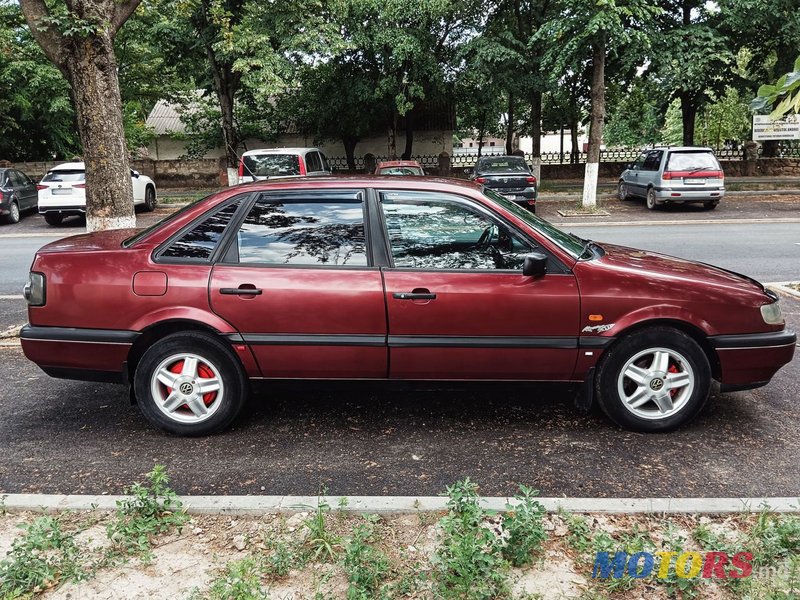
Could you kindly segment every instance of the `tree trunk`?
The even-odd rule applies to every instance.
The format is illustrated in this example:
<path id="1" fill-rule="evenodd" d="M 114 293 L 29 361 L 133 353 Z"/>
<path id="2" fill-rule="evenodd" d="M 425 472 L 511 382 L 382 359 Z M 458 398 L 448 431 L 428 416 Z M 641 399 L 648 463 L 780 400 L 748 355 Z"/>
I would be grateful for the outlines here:
<path id="1" fill-rule="evenodd" d="M 345 150 L 348 169 L 355 172 L 356 167 L 354 154 L 356 146 L 360 138 L 350 136 L 346 136 L 342 138 L 342 139 Z"/>
<path id="2" fill-rule="evenodd" d="M 236 89 L 238 85 L 238 75 L 233 72 L 231 65 L 224 63 L 218 63 L 215 59 L 214 49 L 209 45 L 206 49 L 209 60 L 212 67 L 214 87 L 221 113 L 221 124 L 226 158 L 229 167 L 233 168 L 238 167 L 239 157 L 237 152 L 239 144 L 239 138 L 234 119 L 234 100 Z"/>
<path id="3" fill-rule="evenodd" d="M 683 131 L 683 145 L 690 146 L 694 145 L 697 108 L 696 104 L 688 93 L 681 93 L 679 96 L 681 103 L 681 107 Z"/>
<path id="4" fill-rule="evenodd" d="M 534 176 L 540 181 L 541 167 L 541 129 L 542 107 L 542 92 L 538 90 L 534 90 L 531 95 L 531 120 L 532 152 L 531 167 Z"/>
<path id="5" fill-rule="evenodd" d="M 605 85 L 604 78 L 605 56 L 605 41 L 601 39 L 593 44 L 592 57 L 591 106 L 590 128 L 582 205 L 587 208 L 596 206 L 596 193 L 599 168 L 600 148 L 602 142 L 605 108 Z"/>
<path id="6" fill-rule="evenodd" d="M 410 160 L 412 156 L 413 146 L 413 140 L 414 134 L 411 114 L 410 112 L 405 115 L 405 148 L 401 158 L 404 160 Z"/>
<path id="7" fill-rule="evenodd" d="M 578 126 L 579 126 L 577 118 L 573 116 L 570 121 L 570 133 L 571 143 L 570 164 L 578 164 L 579 160 Z"/>
<path id="8" fill-rule="evenodd" d="M 514 110 L 514 98 L 513 93 L 509 93 L 508 106 L 508 116 L 506 134 L 506 154 L 511 155 L 513 151 L 514 123 L 515 119 Z"/>
<path id="9" fill-rule="evenodd" d="M 20 5 L 32 34 L 48 58 L 62 73 L 70 84 L 86 170 L 86 214 L 88 231 L 135 227 L 131 176 L 124 130 L 117 66 L 113 45 L 116 33 L 137 7 L 141 0 L 124 0 L 113 2 L 101 0 L 67 3 L 68 17 L 99 24 L 83 36 L 66 37 L 46 21 L 52 14 L 43 0 L 21 0 Z"/>

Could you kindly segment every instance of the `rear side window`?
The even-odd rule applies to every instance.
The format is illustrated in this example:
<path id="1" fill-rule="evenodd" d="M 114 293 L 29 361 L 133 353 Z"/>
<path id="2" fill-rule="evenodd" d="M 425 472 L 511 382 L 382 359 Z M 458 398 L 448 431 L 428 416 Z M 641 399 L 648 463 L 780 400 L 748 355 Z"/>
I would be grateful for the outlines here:
<path id="1" fill-rule="evenodd" d="M 321 161 L 317 152 L 310 152 L 306 155 L 307 167 L 307 172 L 316 172 L 322 170 L 322 165 Z"/>
<path id="2" fill-rule="evenodd" d="M 22 174 L 16 171 L 9 171 L 10 181 L 12 185 L 16 186 L 20 186 L 27 185 Z"/>
<path id="3" fill-rule="evenodd" d="M 720 170 L 720 166 L 715 156 L 710 152 L 674 152 L 669 154 L 668 163 L 666 169 L 674 171 L 711 170 Z"/>
<path id="4" fill-rule="evenodd" d="M 324 171 L 329 172 L 331 172 L 331 168 L 326 157 L 324 153 L 320 152 L 319 155 L 322 163 L 322 167 Z"/>
<path id="5" fill-rule="evenodd" d="M 85 170 L 54 170 L 49 172 L 42 178 L 41 182 L 85 182 Z"/>
<path id="6" fill-rule="evenodd" d="M 657 150 L 653 150 L 648 153 L 646 158 L 644 162 L 643 170 L 648 171 L 656 171 L 660 168 L 660 164 L 663 156 L 663 151 Z"/>
<path id="7" fill-rule="evenodd" d="M 275 198 L 263 197 L 256 202 L 244 221 L 238 233 L 238 262 L 243 263 L 258 263 L 274 265 L 337 266 L 368 266 L 364 221 L 363 203 L 359 194 L 343 195 L 333 198 Z"/>
<path id="8" fill-rule="evenodd" d="M 246 155 L 242 157 L 244 166 L 243 171 L 245 176 L 264 177 L 270 177 L 293 176 L 300 175 L 299 156 L 295 154 L 258 154 L 254 155 Z"/>
<path id="9" fill-rule="evenodd" d="M 231 220 L 239 205 L 239 200 L 221 208 L 184 233 L 161 253 L 161 257 L 205 262 L 210 259 L 224 232 Z"/>

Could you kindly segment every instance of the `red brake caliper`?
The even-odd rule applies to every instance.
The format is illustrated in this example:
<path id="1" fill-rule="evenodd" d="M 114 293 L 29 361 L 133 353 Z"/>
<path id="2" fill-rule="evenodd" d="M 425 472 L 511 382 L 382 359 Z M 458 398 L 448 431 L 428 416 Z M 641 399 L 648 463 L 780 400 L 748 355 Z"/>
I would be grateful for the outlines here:
<path id="1" fill-rule="evenodd" d="M 198 365 L 198 376 L 204 378 L 213 378 L 214 376 L 213 371 L 205 364 L 202 363 Z M 169 368 L 169 371 L 176 374 L 180 374 L 182 372 L 184 361 L 182 360 L 177 362 Z M 216 397 L 216 392 L 211 392 L 204 394 L 203 399 L 204 403 L 208 406 L 213 402 Z M 165 386 L 167 391 L 168 396 L 172 391 L 171 387 Z"/>
<path id="2" fill-rule="evenodd" d="M 679 373 L 679 371 L 677 367 L 673 364 L 668 367 L 668 372 L 673 373 Z M 673 397 L 677 394 L 678 390 L 677 389 L 673 389 L 669 391 L 672 398 Z"/>

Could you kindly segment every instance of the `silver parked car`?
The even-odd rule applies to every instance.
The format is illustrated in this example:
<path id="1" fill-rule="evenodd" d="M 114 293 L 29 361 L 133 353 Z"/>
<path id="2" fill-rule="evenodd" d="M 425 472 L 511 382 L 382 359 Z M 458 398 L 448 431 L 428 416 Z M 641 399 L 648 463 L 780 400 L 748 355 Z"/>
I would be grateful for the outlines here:
<path id="1" fill-rule="evenodd" d="M 701 147 L 656 147 L 645 151 L 623 171 L 618 184 L 618 195 L 621 200 L 637 197 L 646 198 L 647 209 L 654 209 L 658 206 L 668 203 L 702 203 L 706 209 L 714 209 L 724 196 L 724 174 L 720 165 L 711 148 Z"/>

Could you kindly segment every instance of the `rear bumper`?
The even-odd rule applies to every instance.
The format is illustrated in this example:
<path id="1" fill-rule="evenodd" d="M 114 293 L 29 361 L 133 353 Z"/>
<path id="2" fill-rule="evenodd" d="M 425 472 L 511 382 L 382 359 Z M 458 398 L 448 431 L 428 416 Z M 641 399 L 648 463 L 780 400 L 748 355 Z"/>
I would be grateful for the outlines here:
<path id="1" fill-rule="evenodd" d="M 721 373 L 720 381 L 722 391 L 731 391 L 754 388 L 766 385 L 780 368 L 792 360 L 797 342 L 797 335 L 792 331 L 786 329 L 776 332 L 753 334 L 712 336 L 708 339 L 716 351 L 720 361 Z"/>
<path id="2" fill-rule="evenodd" d="M 655 188 L 656 196 L 657 200 L 679 203 L 718 201 L 724 197 L 725 191 L 724 187 L 719 188 L 715 187 L 710 187 L 705 189 L 673 187 L 675 188 L 665 187 L 663 188 Z"/>
<path id="3" fill-rule="evenodd" d="M 126 363 L 131 346 L 138 336 L 139 332 L 116 330 L 104 330 L 37 326 L 25 325 L 20 332 L 21 345 L 25 356 L 53 377 L 84 380 L 127 382 Z"/>
<path id="4" fill-rule="evenodd" d="M 70 215 L 85 214 L 86 210 L 85 205 L 71 206 L 73 205 L 53 206 L 45 206 L 39 205 L 38 210 L 39 214 L 54 213 L 59 213 L 65 215 Z"/>

